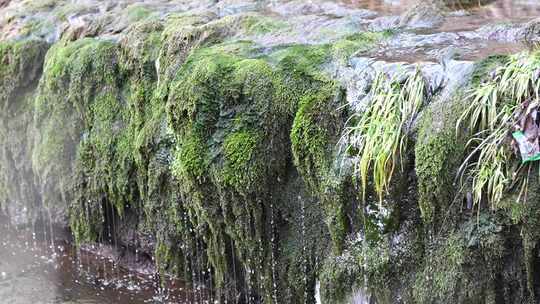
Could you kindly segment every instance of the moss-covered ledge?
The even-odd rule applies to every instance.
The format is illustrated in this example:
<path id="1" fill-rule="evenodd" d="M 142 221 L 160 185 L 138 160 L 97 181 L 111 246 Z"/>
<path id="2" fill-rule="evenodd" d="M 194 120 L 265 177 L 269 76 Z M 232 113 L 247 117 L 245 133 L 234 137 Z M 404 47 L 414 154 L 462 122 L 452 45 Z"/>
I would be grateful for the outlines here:
<path id="1" fill-rule="evenodd" d="M 21 219 L 15 211 L 14 215 L 14 221 L 21 224 L 30 223 L 35 220 L 37 210 L 41 204 L 38 193 L 38 187 L 32 178 L 33 172 L 30 160 L 32 139 L 35 133 L 32 127 L 34 93 L 42 73 L 44 60 L 49 44 L 42 40 L 28 39 L 30 40 L 8 41 L 0 42 L 0 162 L 0 208 L 7 214 L 17 210 L 27 210 Z"/>

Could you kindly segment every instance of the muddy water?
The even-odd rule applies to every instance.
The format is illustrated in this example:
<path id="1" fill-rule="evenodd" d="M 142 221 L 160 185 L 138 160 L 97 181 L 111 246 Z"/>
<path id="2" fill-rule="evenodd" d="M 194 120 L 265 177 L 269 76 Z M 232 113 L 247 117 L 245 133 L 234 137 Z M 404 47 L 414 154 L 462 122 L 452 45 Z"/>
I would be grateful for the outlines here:
<path id="1" fill-rule="evenodd" d="M 482 0 L 481 1 L 490 3 L 471 7 L 462 7 L 458 5 L 453 7 L 454 11 L 449 12 L 444 23 L 439 27 L 432 30 L 440 32 L 453 32 L 477 29 L 487 24 L 513 22 L 526 22 L 532 19 L 540 17 L 540 1 L 536 0 L 496 0 L 492 1 Z M 419 0 L 343 0 L 341 1 L 352 7 L 372 10 L 384 15 L 400 15 L 412 8 Z"/>
<path id="2" fill-rule="evenodd" d="M 511 31 L 502 31 L 498 33 L 497 27 L 504 28 L 504 24 L 523 24 L 536 18 L 540 17 L 540 0 L 476 0 L 485 4 L 465 7 L 457 5 L 451 10 L 444 12 L 444 18 L 442 22 L 436 23 L 431 27 L 411 30 L 407 33 L 398 35 L 388 43 L 375 50 L 365 52 L 360 55 L 389 62 L 405 62 L 412 63 L 425 61 L 440 62 L 449 49 L 454 47 L 456 55 L 451 59 L 477 61 L 494 54 L 511 54 L 519 52 L 528 47 L 518 38 L 513 37 Z M 373 10 L 383 15 L 393 16 L 402 15 L 411 9 L 418 0 L 343 0 L 346 4 L 353 7 Z M 505 37 L 502 32 L 511 34 Z"/>
<path id="3" fill-rule="evenodd" d="M 3 227 L 0 231 L 0 295 L 0 303 L 13 304 L 130 304 L 157 303 L 204 303 L 203 297 L 186 289 L 182 282 L 170 279 L 159 281 L 155 275 L 129 272 L 103 257 L 84 251 L 77 251 L 64 242 L 56 241 L 53 248 L 50 241 L 45 242 L 34 237 L 29 230 L 14 232 Z M 167 288 L 161 289 L 161 281 Z"/>
<path id="4" fill-rule="evenodd" d="M 469 22 L 480 24 L 495 19 L 503 21 L 515 21 L 526 20 L 540 16 L 540 1 L 534 0 L 495 0 L 488 4 L 484 4 L 473 8 L 467 7 L 470 16 L 474 16 L 476 18 L 470 18 Z M 345 3 L 353 7 L 367 9 L 379 12 L 386 15 L 394 15 L 403 13 L 412 7 L 419 0 L 342 0 L 341 2 Z M 459 11 L 459 5 L 454 8 Z"/>

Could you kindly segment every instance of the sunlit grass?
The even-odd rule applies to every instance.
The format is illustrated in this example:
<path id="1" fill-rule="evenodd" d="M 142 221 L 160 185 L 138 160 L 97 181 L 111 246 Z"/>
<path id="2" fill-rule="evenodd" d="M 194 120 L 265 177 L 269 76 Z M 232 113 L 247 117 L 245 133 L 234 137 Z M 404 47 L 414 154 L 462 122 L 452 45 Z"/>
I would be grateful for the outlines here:
<path id="1" fill-rule="evenodd" d="M 425 82 L 420 71 L 416 71 L 407 75 L 401 74 L 390 78 L 382 72 L 376 75 L 370 93 L 371 99 L 365 111 L 352 115 L 348 122 L 348 126 L 342 140 L 348 141 L 348 151 L 358 158 L 355 164 L 355 176 L 360 177 L 360 183 L 362 191 L 362 197 L 365 199 L 370 177 L 372 178 L 373 187 L 381 202 L 388 191 L 392 178 L 397 166 L 403 163 L 402 157 L 407 148 L 408 140 L 408 133 L 414 120 L 424 103 L 425 89 Z"/>

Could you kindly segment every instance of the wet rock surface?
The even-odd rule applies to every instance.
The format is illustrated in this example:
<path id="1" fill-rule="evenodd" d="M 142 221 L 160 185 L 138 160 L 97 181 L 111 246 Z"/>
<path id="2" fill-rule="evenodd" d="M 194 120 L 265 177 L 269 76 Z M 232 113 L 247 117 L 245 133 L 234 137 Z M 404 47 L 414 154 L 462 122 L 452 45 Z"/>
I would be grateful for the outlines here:
<path id="1" fill-rule="evenodd" d="M 106 3 L 95 3 L 90 0 L 74 3 L 44 0 L 35 2 L 14 1 L 5 5 L 0 16 L 1 33 L 4 39 L 29 36 L 37 36 L 51 42 L 58 40 L 63 35 L 71 35 L 75 38 L 96 37 L 119 39 L 130 25 L 141 20 L 163 20 L 175 15 L 189 14 L 211 16 L 215 19 L 238 15 L 251 15 L 260 19 L 244 32 L 237 32 L 237 39 L 249 39 L 268 47 L 294 43 L 304 43 L 315 44 L 331 42 L 351 34 L 368 30 L 392 30 L 405 29 L 404 34 L 393 38 L 394 43 L 375 53 L 384 53 L 388 59 L 405 57 L 399 52 L 412 51 L 419 54 L 410 60 L 417 61 L 425 56 L 429 59 L 434 59 L 429 54 L 442 47 L 454 45 L 464 49 L 471 59 L 481 58 L 492 52 L 514 52 L 524 47 L 519 44 L 528 33 L 535 33 L 533 24 L 525 24 L 540 13 L 539 5 L 533 1 L 520 1 L 516 4 L 511 1 L 490 1 L 479 8 L 463 2 L 446 4 L 437 1 L 429 2 L 399 1 L 395 4 L 387 4 L 381 1 L 309 1 L 281 1 L 268 3 L 255 1 L 148 1 L 115 1 Z M 513 44 L 504 45 L 505 41 Z"/>
<path id="2" fill-rule="evenodd" d="M 475 214 L 462 204 L 470 200 L 454 180 L 467 144 L 456 136 L 456 127 L 471 87 L 488 81 L 515 53 L 525 52 L 538 44 L 540 5 L 537 1 L 454 1 L 266 1 L 214 0 L 134 1 L 17 1 L 0 1 L 0 193 L 0 216 L 22 231 L 51 231 L 52 227 L 70 228 L 75 246 L 91 257 L 87 267 L 104 267 L 104 276 L 122 268 L 146 277 L 140 294 L 118 295 L 118 290 L 90 296 L 70 292 L 79 288 L 68 285 L 65 298 L 57 299 L 59 291 L 47 295 L 52 303 L 107 303 L 168 302 L 157 281 L 170 275 L 184 279 L 194 292 L 186 296 L 183 287 L 173 288 L 169 302 L 204 303 L 394 303 L 475 302 L 482 297 L 490 298 L 486 303 L 503 303 L 509 299 L 532 302 L 539 293 L 540 280 L 532 274 L 539 265 L 535 222 L 513 220 L 516 216 L 537 210 L 533 204 L 525 211 L 511 204 L 509 213 L 482 210 L 475 227 Z M 393 136 L 404 138 L 389 159 L 400 159 L 401 167 L 384 168 L 396 173 L 381 195 L 375 191 L 382 175 L 361 184 L 362 156 L 356 150 L 366 138 L 349 128 L 367 113 L 374 116 L 374 124 Z M 383 106 L 418 97 L 416 108 L 389 107 L 397 115 L 378 119 L 371 105 L 384 97 Z M 69 279 L 80 270 L 71 253 L 60 257 L 60 267 Z M 83 293 L 98 291 L 108 279 L 95 276 L 96 283 L 82 283 Z M 0 263 L 0 293 L 11 294 L 18 281 L 3 281 Z M 37 293 L 23 291 L 15 301 L 33 300 Z M 18 245 L 17 250 L 32 251 L 33 247 Z M 381 120 L 394 124 L 387 130 Z M 530 234 L 518 236 L 522 227 Z"/>

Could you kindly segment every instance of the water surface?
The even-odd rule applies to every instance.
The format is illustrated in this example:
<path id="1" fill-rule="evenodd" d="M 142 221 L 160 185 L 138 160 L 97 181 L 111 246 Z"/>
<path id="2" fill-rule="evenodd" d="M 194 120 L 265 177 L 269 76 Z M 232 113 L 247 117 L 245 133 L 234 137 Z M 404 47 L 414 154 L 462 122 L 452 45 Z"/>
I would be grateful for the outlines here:
<path id="1" fill-rule="evenodd" d="M 83 251 L 78 251 L 63 242 L 56 241 L 53 248 L 49 237 L 47 242 L 40 240 L 40 236 L 32 233 L 28 230 L 15 231 L 1 227 L 0 232 L 2 238 L 0 242 L 0 302 L 12 304 L 130 304 L 157 303 L 206 303 L 202 288 L 195 292 L 186 292 L 185 286 L 178 280 L 166 280 L 167 289 L 160 288 L 160 281 L 156 275 L 130 272 L 105 257 Z"/>

